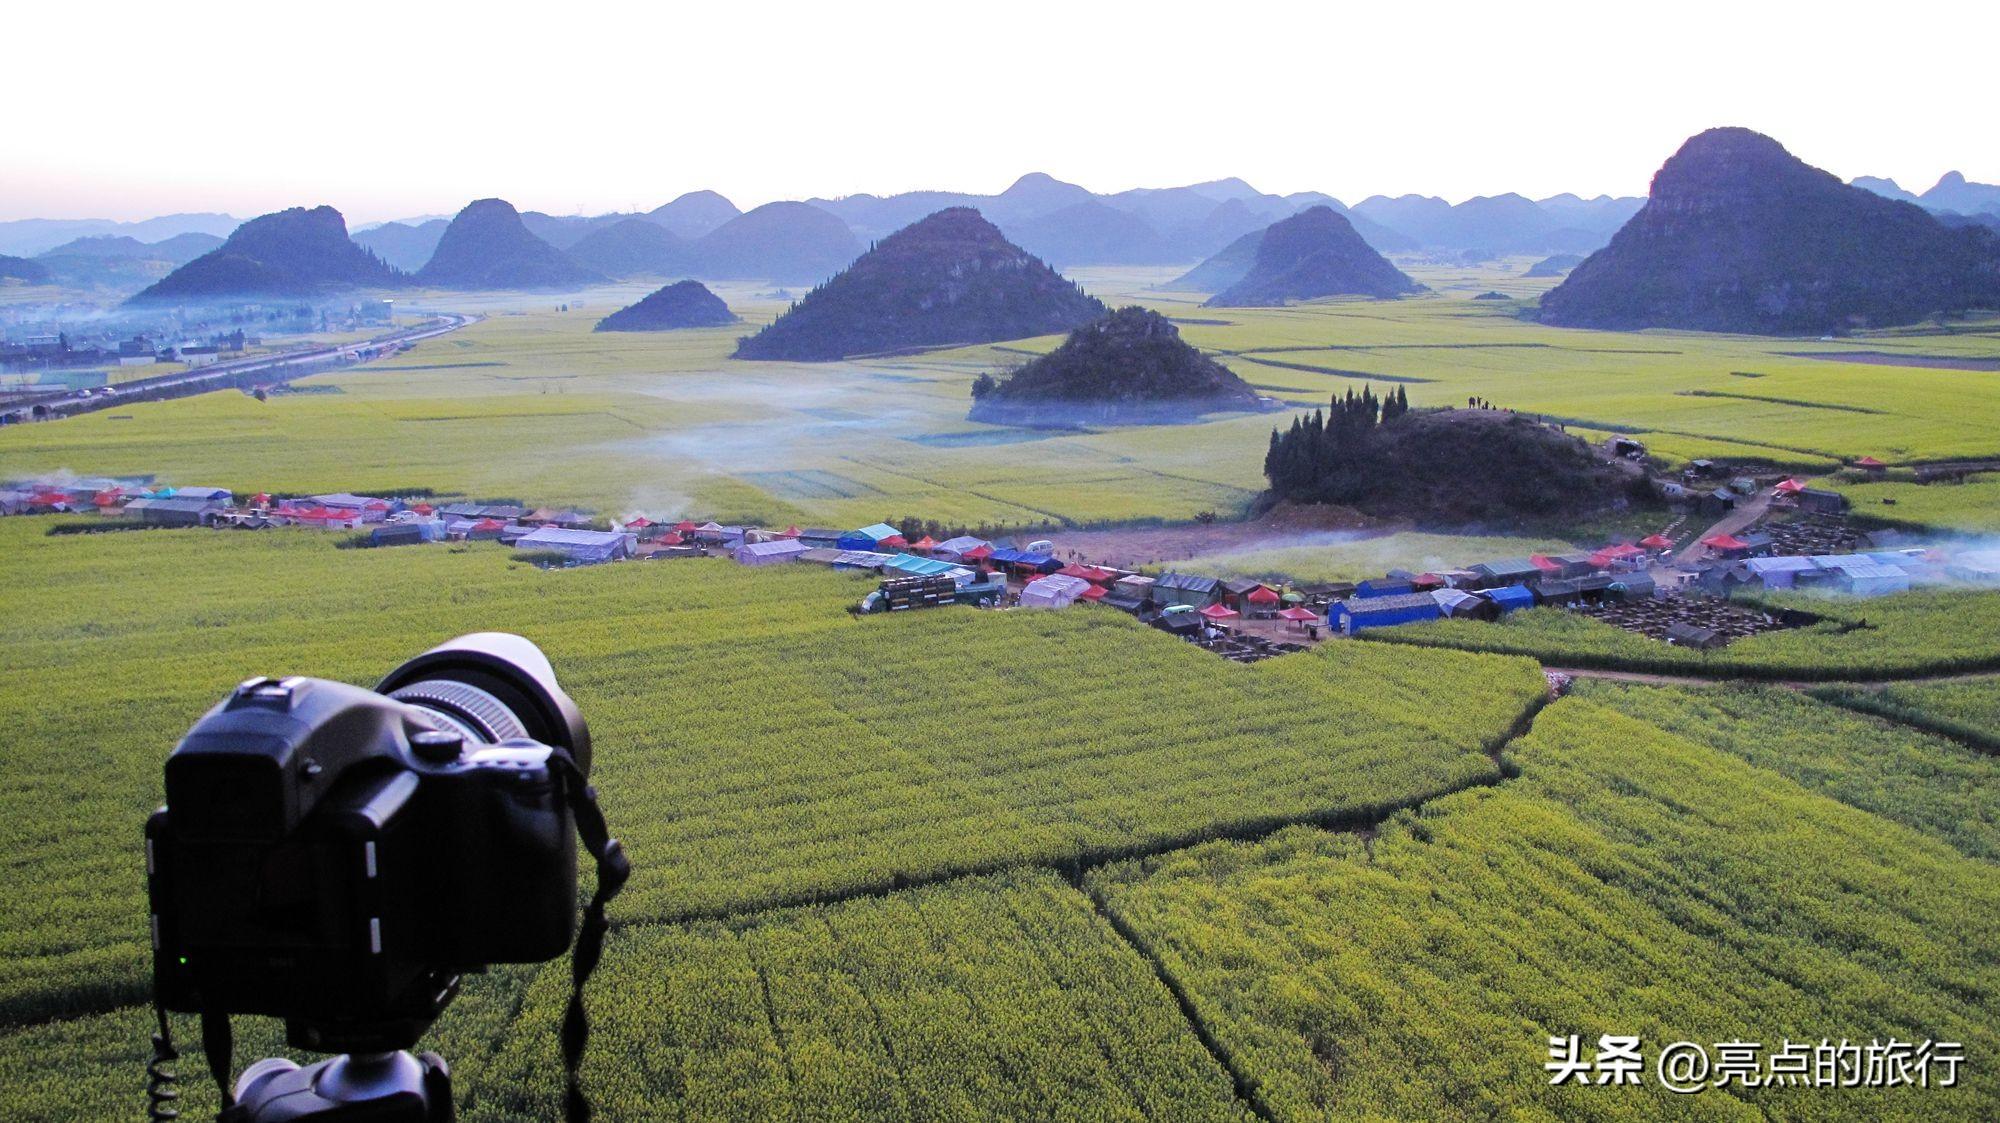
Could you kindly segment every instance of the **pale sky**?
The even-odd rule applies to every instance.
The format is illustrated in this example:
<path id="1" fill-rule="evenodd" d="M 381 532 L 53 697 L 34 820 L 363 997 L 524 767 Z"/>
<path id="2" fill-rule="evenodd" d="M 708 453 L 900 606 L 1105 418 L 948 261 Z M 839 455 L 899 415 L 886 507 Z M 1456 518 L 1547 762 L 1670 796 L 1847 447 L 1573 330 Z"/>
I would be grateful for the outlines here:
<path id="1" fill-rule="evenodd" d="M 691 188 L 717 189 L 745 208 L 773 199 L 931 188 L 992 192 L 1034 169 L 1102 191 L 1240 176 L 1266 192 L 1324 191 L 1351 203 L 1371 194 L 1642 194 L 1654 169 L 1689 135 L 1715 124 L 1749 125 L 1838 176 L 1884 175 L 1920 191 L 1948 169 L 2000 183 L 2000 150 L 1991 127 L 2000 3 L 1616 2 L 1170 2 L 657 0 L 641 3 L 282 2 L 16 0 L 5 19 L 8 98 L 0 122 L 0 217 L 137 218 L 174 211 L 219 210 L 246 217 L 291 205 L 332 203 L 354 224 L 456 208 L 490 194 L 555 214 L 651 208 Z"/>

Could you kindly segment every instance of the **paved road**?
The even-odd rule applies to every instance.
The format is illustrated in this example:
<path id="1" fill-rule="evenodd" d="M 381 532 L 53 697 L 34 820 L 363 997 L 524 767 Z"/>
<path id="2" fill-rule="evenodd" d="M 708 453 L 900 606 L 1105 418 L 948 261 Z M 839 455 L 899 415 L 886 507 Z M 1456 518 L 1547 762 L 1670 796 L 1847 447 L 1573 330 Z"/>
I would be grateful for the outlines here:
<path id="1" fill-rule="evenodd" d="M 396 331 L 364 341 L 337 345 L 316 345 L 284 352 L 217 363 L 169 375 L 138 379 L 90 391 L 67 392 L 41 397 L 20 397 L 3 407 L 6 411 L 35 410 L 36 419 L 53 419 L 135 402 L 238 387 L 246 375 L 266 375 L 274 383 L 322 371 L 327 367 L 358 363 L 382 356 L 388 349 L 444 335 L 475 321 L 478 317 L 446 312 L 421 325 Z"/>

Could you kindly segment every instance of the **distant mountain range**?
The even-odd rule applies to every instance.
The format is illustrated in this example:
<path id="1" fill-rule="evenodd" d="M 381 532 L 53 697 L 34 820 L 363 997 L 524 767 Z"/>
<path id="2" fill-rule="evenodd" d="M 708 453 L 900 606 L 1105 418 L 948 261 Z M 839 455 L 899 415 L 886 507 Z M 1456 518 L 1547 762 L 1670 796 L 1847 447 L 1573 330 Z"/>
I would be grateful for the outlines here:
<path id="1" fill-rule="evenodd" d="M 974 207 L 1011 242 L 1053 266 L 1205 264 L 1173 284 L 1180 289 L 1216 293 L 1247 271 L 1262 231 L 1273 223 L 1319 205 L 1344 218 L 1374 251 L 1459 262 L 1516 254 L 1582 257 L 1603 246 L 1646 202 L 1639 198 L 1564 194 L 1536 200 L 1516 194 L 1485 196 L 1454 204 L 1430 195 L 1372 196 L 1350 207 L 1322 193 L 1269 194 L 1235 177 L 1176 187 L 1097 193 L 1042 173 L 1030 173 L 993 195 L 933 190 L 773 203 L 745 213 L 715 191 L 692 191 L 648 212 L 563 217 L 532 211 L 517 214 L 520 229 L 560 254 L 568 268 L 533 250 L 543 264 L 528 273 L 756 280 L 791 285 L 821 282 L 855 259 L 868 244 L 944 208 Z M 43 263 L 54 283 L 132 292 L 191 260 L 172 238 L 224 238 L 239 224 L 227 214 L 171 214 L 139 222 L 32 219 L 0 223 L 0 255 L 61 258 Z M 2000 185 L 1974 183 L 1953 172 L 1919 195 L 1888 180 L 1860 176 L 1853 184 L 1883 196 L 1917 204 L 1954 224 L 2000 228 Z M 427 270 L 451 222 L 434 215 L 360 229 L 352 239 L 396 272 L 417 273 Z M 94 239 L 120 239 L 117 254 L 90 249 Z M 1210 265 L 1226 266 L 1227 283 L 1212 279 Z M 498 269 L 504 275 L 525 264 L 519 260 Z"/>
<path id="2" fill-rule="evenodd" d="M 1945 174 L 1934 186 L 1920 194 L 1914 194 L 1902 188 L 1892 179 L 1862 176 L 1849 181 L 1852 185 L 1895 200 L 1918 204 L 1928 210 L 1970 216 L 1986 214 L 2000 216 L 2000 185 L 1969 182 L 1961 172 L 1953 171 Z"/>
<path id="3" fill-rule="evenodd" d="M 155 243 L 190 231 L 226 238 L 242 221 L 220 213 L 189 213 L 166 215 L 134 222 L 94 219 L 72 220 L 28 219 L 0 222 L 0 254 L 34 256 L 81 238 L 106 235 L 126 236 L 142 243 Z"/>
<path id="4" fill-rule="evenodd" d="M 1916 204 L 1882 197 L 1803 163 L 1771 138 L 1742 128 L 1718 128 L 1691 137 L 1656 173 L 1647 204 L 1604 247 L 1579 265 L 1541 301 L 1541 318 L 1557 325 L 1617 329 L 1664 327 L 1711 331 L 1795 334 L 1913 323 L 1938 313 L 2000 307 L 2000 235 L 1979 224 L 1948 224 Z"/>

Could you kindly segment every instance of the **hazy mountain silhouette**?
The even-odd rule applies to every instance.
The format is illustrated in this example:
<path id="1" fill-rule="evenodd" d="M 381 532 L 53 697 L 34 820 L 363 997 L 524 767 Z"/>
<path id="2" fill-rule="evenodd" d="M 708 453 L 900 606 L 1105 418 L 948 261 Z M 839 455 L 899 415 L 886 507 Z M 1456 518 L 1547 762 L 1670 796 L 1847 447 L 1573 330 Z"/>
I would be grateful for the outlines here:
<path id="1" fill-rule="evenodd" d="M 694 247 L 697 275 L 714 278 L 767 280 L 783 284 L 811 283 L 824 279 L 852 262 L 864 248 L 840 218 L 816 207 L 799 202 L 777 202 L 764 205 L 731 219 L 698 241 Z"/>
<path id="2" fill-rule="evenodd" d="M 614 277 L 641 275 L 665 276 L 688 273 L 694 251 L 689 243 L 661 225 L 642 218 L 628 218 L 592 231 L 568 250 L 568 255 L 580 265 Z"/>
<path id="3" fill-rule="evenodd" d="M 131 299 L 138 303 L 188 302 L 243 297 L 307 298 L 350 288 L 393 284 L 401 276 L 369 251 L 349 240 L 343 216 L 329 205 L 312 208 L 293 208 L 255 218 L 236 228 L 221 246 L 188 262 Z"/>
<path id="4" fill-rule="evenodd" d="M 385 223 L 353 235 L 353 240 L 374 252 L 392 267 L 408 272 L 418 271 L 428 262 L 449 223 L 447 219 L 432 219 L 417 225 L 395 222 Z"/>
<path id="5" fill-rule="evenodd" d="M 640 332 L 727 325 L 739 322 L 739 318 L 717 297 L 698 281 L 683 280 L 655 291 L 636 303 L 606 316 L 593 329 L 599 332 Z"/>
<path id="6" fill-rule="evenodd" d="M 1335 295 L 1362 295 L 1383 298 L 1419 291 L 1420 287 L 1368 245 L 1347 220 L 1328 207 L 1317 206 L 1267 227 L 1260 239 L 1249 273 L 1205 303 L 1209 306 L 1263 306 Z"/>
<path id="7" fill-rule="evenodd" d="M 476 200 L 458 213 L 442 234 L 430 261 L 414 276 L 417 283 L 427 287 L 470 289 L 549 289 L 578 286 L 603 281 L 605 277 L 574 262 L 560 250 L 530 232 L 513 206 L 500 198 Z"/>

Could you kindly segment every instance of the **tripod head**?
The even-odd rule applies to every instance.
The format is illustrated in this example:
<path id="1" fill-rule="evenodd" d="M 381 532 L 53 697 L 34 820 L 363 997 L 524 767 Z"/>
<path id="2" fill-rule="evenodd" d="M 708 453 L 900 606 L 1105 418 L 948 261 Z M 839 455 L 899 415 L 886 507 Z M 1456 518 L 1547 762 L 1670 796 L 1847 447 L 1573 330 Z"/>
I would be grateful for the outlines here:
<path id="1" fill-rule="evenodd" d="M 292 1123 L 306 1119 L 322 1123 L 453 1123 L 455 1117 L 448 1068 L 438 1053 L 398 1051 L 340 1056 L 303 1067 L 285 1059 L 267 1058 L 247 1067 L 235 1084 L 236 1104 L 220 1114 L 218 1123 Z"/>

